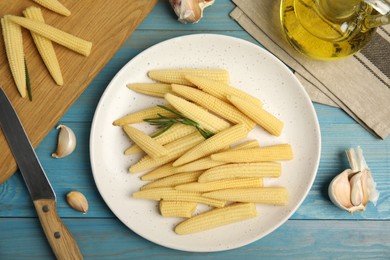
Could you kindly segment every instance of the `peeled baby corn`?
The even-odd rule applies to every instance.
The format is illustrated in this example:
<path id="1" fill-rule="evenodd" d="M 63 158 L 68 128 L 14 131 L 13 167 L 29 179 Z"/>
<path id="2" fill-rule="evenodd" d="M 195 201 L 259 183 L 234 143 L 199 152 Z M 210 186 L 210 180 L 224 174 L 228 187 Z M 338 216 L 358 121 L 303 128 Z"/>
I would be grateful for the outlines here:
<path id="1" fill-rule="evenodd" d="M 218 166 L 223 165 L 228 163 L 226 162 L 216 161 L 212 160 L 210 156 L 207 156 L 181 166 L 179 166 L 175 168 L 177 172 L 187 172 L 203 170 L 209 169 Z M 252 140 L 248 141 L 230 148 L 230 150 L 244 149 L 249 148 L 259 147 L 257 140 Z"/>
<path id="2" fill-rule="evenodd" d="M 178 224 L 175 228 L 175 232 L 180 235 L 183 235 L 195 233 L 215 228 L 243 220 L 256 217 L 257 214 L 255 205 L 252 203 L 235 203 L 235 204 L 222 208 L 218 209 L 214 209 L 209 211 L 192 217 Z"/>
<path id="3" fill-rule="evenodd" d="M 126 149 L 124 153 L 126 155 L 131 155 L 141 153 L 143 152 L 141 148 L 138 145 L 134 144 L 133 145 Z"/>
<path id="4" fill-rule="evenodd" d="M 159 200 L 182 201 L 194 202 L 204 204 L 211 206 L 220 208 L 225 206 L 226 202 L 221 200 L 213 199 L 208 198 L 201 195 L 201 193 L 182 191 L 176 190 L 172 188 L 168 187 L 164 187 L 162 188 L 158 188 L 146 189 L 139 191 L 134 192 L 132 195 L 135 198 L 154 200 L 161 201 Z"/>
<path id="5" fill-rule="evenodd" d="M 268 161 L 289 160 L 293 160 L 293 153 L 290 144 L 278 144 L 280 145 L 275 145 L 257 148 L 244 149 L 240 150 L 232 151 L 225 151 L 220 153 L 212 154 L 211 159 L 216 161 L 220 161 L 232 163 L 249 162 L 263 162 Z"/>
<path id="6" fill-rule="evenodd" d="M 23 98 L 27 96 L 26 76 L 26 72 L 24 60 L 24 55 L 22 35 L 21 27 L 19 25 L 12 22 L 9 15 L 5 15 L 1 20 L 1 24 L 4 41 L 5 45 L 6 53 L 8 60 L 11 72 L 16 86 L 20 94 Z"/>
<path id="7" fill-rule="evenodd" d="M 34 20 L 27 18 L 10 15 L 10 20 L 15 23 L 46 38 L 72 50 L 85 56 L 87 56 L 91 53 L 92 43 L 58 29 L 43 22 Z"/>
<path id="8" fill-rule="evenodd" d="M 31 32 L 32 37 L 39 52 L 44 63 L 50 74 L 56 83 L 58 85 L 63 86 L 63 79 L 59 63 L 53 46 L 51 41 L 44 37 L 34 32 Z M 33 6 L 31 6 L 23 11 L 24 16 L 30 19 L 36 20 L 38 21 L 45 22 L 42 13 L 41 9 Z"/>
<path id="9" fill-rule="evenodd" d="M 231 125 L 222 119 L 210 113 L 204 109 L 184 99 L 169 93 L 165 95 L 165 99 L 177 110 L 183 114 L 183 115 L 199 124 L 203 128 L 208 130 L 214 133 L 216 133 L 229 127 Z"/>
<path id="10" fill-rule="evenodd" d="M 33 0 L 33 1 L 50 10 L 59 14 L 66 16 L 70 16 L 71 14 L 71 12 L 63 5 L 58 1 L 56 0 Z"/>
<path id="11" fill-rule="evenodd" d="M 229 81 L 229 74 L 227 70 L 221 69 L 161 69 L 159 70 L 152 70 L 148 72 L 148 76 L 152 79 L 161 82 L 172 84 L 193 85 L 189 81 L 185 79 L 185 75 L 196 75 L 209 78 L 213 78 L 214 80 L 223 82 L 228 83 Z"/>
<path id="12" fill-rule="evenodd" d="M 279 177 L 281 174 L 281 164 L 277 162 L 262 162 L 258 163 L 251 163 L 231 164 L 223 165 L 212 168 L 206 171 L 199 177 L 198 182 L 207 182 L 225 179 L 229 179 L 253 177 L 261 178 L 266 177 Z"/>
<path id="13" fill-rule="evenodd" d="M 174 187 L 177 190 L 197 192 L 206 192 L 224 189 L 233 188 L 249 188 L 262 187 L 263 183 L 262 178 L 236 178 L 234 179 L 225 179 L 202 183 L 198 182 L 194 182 L 183 184 L 178 185 Z"/>
<path id="14" fill-rule="evenodd" d="M 167 163 L 141 176 L 141 180 L 147 181 L 152 180 L 154 180 L 170 176 L 177 173 L 176 168 L 177 167 L 173 167 L 171 163 Z"/>
<path id="15" fill-rule="evenodd" d="M 198 177 L 203 173 L 201 171 L 197 171 L 195 172 L 191 172 L 179 173 L 159 179 L 149 183 L 141 187 L 141 190 L 145 189 L 163 187 L 172 187 L 183 184 L 197 181 Z"/>
<path id="16" fill-rule="evenodd" d="M 174 168 L 179 172 L 189 172 L 194 171 L 203 170 L 222 165 L 226 164 L 226 162 L 215 161 L 213 160 L 208 156 L 207 157 L 201 158 L 192 162 Z"/>
<path id="17" fill-rule="evenodd" d="M 178 201 L 171 201 L 161 200 L 159 206 L 161 215 L 165 217 L 177 217 L 190 218 L 196 210 L 197 204 L 196 202 Z"/>
<path id="18" fill-rule="evenodd" d="M 113 125 L 117 126 L 121 126 L 129 124 L 137 123 L 145 121 L 144 120 L 144 119 L 157 117 L 157 114 L 160 114 L 164 116 L 175 117 L 176 117 L 176 115 L 160 107 L 156 106 L 153 107 L 145 109 L 129 114 L 118 119 L 113 122 Z"/>
<path id="19" fill-rule="evenodd" d="M 178 158 L 188 150 L 200 143 L 204 140 L 204 137 L 197 132 L 191 134 L 172 142 L 165 145 L 165 148 L 168 149 L 168 154 L 164 156 L 156 158 L 152 158 L 148 155 L 144 157 L 138 162 L 130 167 L 130 172 L 133 173 L 139 172 L 157 167 L 172 161 Z"/>
<path id="20" fill-rule="evenodd" d="M 139 130 L 133 127 L 126 125 L 122 127 L 126 133 L 132 141 L 134 141 L 138 146 L 139 144 L 140 148 L 153 158 L 155 158 L 163 156 L 167 154 L 168 150 L 163 146 L 151 137 Z"/>
<path id="21" fill-rule="evenodd" d="M 227 96 L 232 95 L 240 97 L 248 102 L 255 105 L 257 107 L 261 107 L 262 103 L 259 99 L 240 90 L 225 83 L 220 82 L 216 81 L 211 78 L 202 77 L 191 75 L 186 75 L 186 79 L 199 88 L 204 91 L 224 101 L 228 101 Z"/>
<path id="22" fill-rule="evenodd" d="M 130 83 L 132 84 L 127 84 L 127 87 L 132 90 L 136 92 L 151 96 L 157 97 L 161 97 L 163 98 L 166 93 L 172 93 L 171 85 L 170 84 L 158 83 Z"/>
<path id="23" fill-rule="evenodd" d="M 262 108 L 256 107 L 249 103 L 245 100 L 235 96 L 227 96 L 228 100 L 236 107 L 242 112 L 256 122 L 260 126 L 271 134 L 279 137 L 284 127 L 284 123 L 273 115 Z"/>
<path id="24" fill-rule="evenodd" d="M 248 140 L 250 141 L 246 141 L 237 145 L 231 146 L 230 149 L 231 150 L 246 149 L 251 148 L 255 148 L 260 147 L 259 142 L 256 140 Z"/>
<path id="25" fill-rule="evenodd" d="M 288 190 L 284 187 L 262 187 L 260 188 L 235 188 L 220 190 L 204 193 L 201 195 L 206 197 L 220 200 L 240 202 L 249 202 L 263 204 L 282 205 L 286 205 L 288 202 Z"/>
<path id="26" fill-rule="evenodd" d="M 196 128 L 195 128 L 191 126 L 180 124 L 176 124 L 172 126 L 166 131 L 160 135 L 154 138 L 153 139 L 157 141 L 159 144 L 164 145 L 196 131 Z M 140 152 L 142 152 L 142 149 L 137 145 L 135 144 L 128 148 L 125 152 L 126 155 L 130 154 L 134 154 Z"/>
<path id="27" fill-rule="evenodd" d="M 192 101 L 201 106 L 220 116 L 228 121 L 236 124 L 241 123 L 245 124 L 249 130 L 253 129 L 255 127 L 255 123 L 249 118 L 235 107 L 230 104 L 223 101 L 209 94 L 198 89 L 182 85 L 172 84 L 172 91 L 178 94 L 188 100 Z"/>
<path id="28" fill-rule="evenodd" d="M 211 154 L 231 144 L 243 139 L 247 136 L 248 132 L 247 128 L 242 124 L 238 124 L 222 131 L 205 140 L 201 143 L 185 153 L 173 163 L 173 166 L 179 166 Z"/>

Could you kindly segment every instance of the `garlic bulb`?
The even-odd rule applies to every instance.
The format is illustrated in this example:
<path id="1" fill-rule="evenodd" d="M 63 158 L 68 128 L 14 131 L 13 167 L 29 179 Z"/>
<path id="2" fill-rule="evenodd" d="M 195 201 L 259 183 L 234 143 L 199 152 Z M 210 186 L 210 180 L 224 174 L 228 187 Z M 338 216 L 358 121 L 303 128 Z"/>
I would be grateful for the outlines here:
<path id="1" fill-rule="evenodd" d="M 175 12 L 178 17 L 178 20 L 183 23 L 197 23 L 203 16 L 203 10 L 207 7 L 213 4 L 215 0 L 169 0 L 170 3 Z"/>
<path id="2" fill-rule="evenodd" d="M 331 182 L 328 189 L 328 193 L 331 200 L 338 207 L 352 213 L 365 210 L 369 200 L 375 205 L 379 197 L 379 193 L 376 189 L 376 184 L 373 179 L 371 172 L 369 169 L 363 156 L 362 148 L 358 147 L 356 151 L 352 148 L 346 151 L 351 169 L 347 169 L 335 177 Z"/>
<path id="3" fill-rule="evenodd" d="M 52 154 L 52 157 L 57 158 L 62 158 L 66 156 L 67 156 L 73 152 L 76 146 L 76 137 L 72 129 L 64 125 L 60 125 L 56 128 L 61 130 L 60 131 L 58 138 L 58 142 L 56 152 Z"/>
<path id="4" fill-rule="evenodd" d="M 66 196 L 67 203 L 68 203 L 70 207 L 74 209 L 83 213 L 86 213 L 88 210 L 88 202 L 86 198 L 81 192 L 77 191 L 70 191 Z"/>

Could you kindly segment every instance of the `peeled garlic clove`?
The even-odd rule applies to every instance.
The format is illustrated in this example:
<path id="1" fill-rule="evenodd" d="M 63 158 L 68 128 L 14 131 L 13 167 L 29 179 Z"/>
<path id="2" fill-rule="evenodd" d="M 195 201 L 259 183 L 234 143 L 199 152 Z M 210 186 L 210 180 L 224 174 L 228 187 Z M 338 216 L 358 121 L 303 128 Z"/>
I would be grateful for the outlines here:
<path id="1" fill-rule="evenodd" d="M 64 125 L 60 125 L 56 128 L 61 130 L 60 131 L 58 138 L 58 143 L 56 152 L 52 154 L 52 157 L 57 158 L 62 158 L 66 156 L 67 156 L 73 152 L 76 146 L 76 137 L 72 129 Z"/>
<path id="2" fill-rule="evenodd" d="M 174 11 L 178 17 L 180 22 L 185 23 L 197 23 L 203 16 L 203 10 L 207 7 L 213 4 L 215 0 L 169 0 L 170 3 Z"/>
<path id="3" fill-rule="evenodd" d="M 88 202 L 86 198 L 81 192 L 77 191 L 70 191 L 66 196 L 67 203 L 68 203 L 70 207 L 78 211 L 83 213 L 87 213 L 88 209 Z"/>
<path id="4" fill-rule="evenodd" d="M 336 176 L 334 178 L 331 182 L 328 189 L 328 193 L 331 200 L 335 205 L 351 213 L 365 210 L 367 205 L 368 201 L 372 201 L 375 205 L 380 193 L 376 189 L 376 185 L 373 180 L 372 175 L 366 163 L 361 150 L 358 146 L 356 153 L 352 148 L 347 151 L 348 160 L 352 169 L 348 169 Z"/>

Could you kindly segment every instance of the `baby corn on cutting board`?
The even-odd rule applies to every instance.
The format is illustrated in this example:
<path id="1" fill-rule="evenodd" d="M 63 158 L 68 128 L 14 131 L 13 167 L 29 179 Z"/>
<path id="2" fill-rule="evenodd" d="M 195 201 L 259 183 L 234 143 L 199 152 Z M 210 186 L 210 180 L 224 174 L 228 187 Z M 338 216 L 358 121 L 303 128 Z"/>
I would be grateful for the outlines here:
<path id="1" fill-rule="evenodd" d="M 40 56 L 28 30 L 22 29 L 24 50 L 30 76 L 33 96 L 32 102 L 27 98 L 21 98 L 14 83 L 8 63 L 2 33 L 0 29 L 0 85 L 9 97 L 19 116 L 34 147 L 38 145 L 94 78 L 152 9 L 158 0 L 117 0 L 113 1 L 99 0 L 58 0 L 72 13 L 68 17 L 58 14 L 43 7 L 31 0 L 0 0 L 0 17 L 9 14 L 23 16 L 23 10 L 31 6 L 41 7 L 45 21 L 48 24 L 85 40 L 92 42 L 91 54 L 86 57 L 57 44 L 53 43 L 62 72 L 64 84 L 60 86 L 56 85 L 45 66 Z M 0 130 L 0 184 L 5 181 L 16 171 L 17 167 L 7 143 Z"/>

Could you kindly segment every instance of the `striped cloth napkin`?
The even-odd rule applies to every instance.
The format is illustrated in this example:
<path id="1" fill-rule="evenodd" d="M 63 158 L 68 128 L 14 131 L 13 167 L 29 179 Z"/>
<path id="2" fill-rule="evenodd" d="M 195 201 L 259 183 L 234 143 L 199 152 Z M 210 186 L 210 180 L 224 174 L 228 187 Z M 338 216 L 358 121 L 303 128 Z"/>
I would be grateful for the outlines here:
<path id="1" fill-rule="evenodd" d="M 378 137 L 385 139 L 390 133 L 390 33 L 390 25 L 379 27 L 372 41 L 363 50 L 356 54 L 347 58 L 335 61 L 321 61 L 307 58 L 297 52 L 288 44 L 283 35 L 279 17 L 280 0 L 232 0 L 237 6 L 229 15 L 235 20 L 262 45 L 292 69 L 295 74 L 307 91 L 313 102 L 340 107 L 360 124 Z"/>

